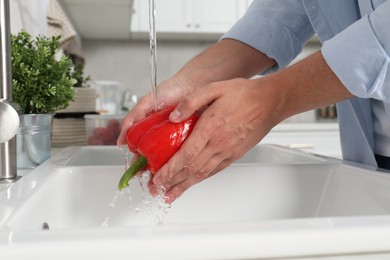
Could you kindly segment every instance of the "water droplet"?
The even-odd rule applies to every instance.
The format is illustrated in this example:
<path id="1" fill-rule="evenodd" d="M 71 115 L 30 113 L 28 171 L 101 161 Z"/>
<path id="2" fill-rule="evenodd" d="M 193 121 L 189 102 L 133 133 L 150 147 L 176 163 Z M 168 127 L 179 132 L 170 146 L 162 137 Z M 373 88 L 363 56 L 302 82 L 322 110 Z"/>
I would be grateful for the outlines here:
<path id="1" fill-rule="evenodd" d="M 109 221 L 109 217 L 106 217 L 104 221 L 101 225 L 101 228 L 106 228 L 108 225 Z"/>

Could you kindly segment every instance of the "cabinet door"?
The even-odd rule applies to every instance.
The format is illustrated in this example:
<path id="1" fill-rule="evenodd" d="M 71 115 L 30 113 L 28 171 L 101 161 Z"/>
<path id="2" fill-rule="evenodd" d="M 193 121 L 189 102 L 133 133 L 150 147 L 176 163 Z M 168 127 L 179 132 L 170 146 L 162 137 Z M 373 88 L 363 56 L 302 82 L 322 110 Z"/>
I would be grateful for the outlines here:
<path id="1" fill-rule="evenodd" d="M 155 0 L 156 8 L 156 25 L 157 33 L 183 33 L 183 35 L 191 35 L 188 33 L 211 34 L 222 34 L 228 30 L 244 13 L 248 5 L 248 0 Z M 134 9 L 132 18 L 131 29 L 132 32 L 147 32 L 149 29 L 149 0 L 134 0 Z"/>
<path id="2" fill-rule="evenodd" d="M 155 0 L 156 10 L 156 28 L 157 32 L 187 32 L 192 31 L 192 0 Z M 132 31 L 144 32 L 149 30 L 149 0 L 134 0 L 134 11 L 132 23 Z"/>
<path id="3" fill-rule="evenodd" d="M 247 5 L 247 0 L 194 0 L 194 24 L 195 30 L 204 33 L 223 33 L 230 29 L 230 28 L 244 13 L 246 9 Z"/>

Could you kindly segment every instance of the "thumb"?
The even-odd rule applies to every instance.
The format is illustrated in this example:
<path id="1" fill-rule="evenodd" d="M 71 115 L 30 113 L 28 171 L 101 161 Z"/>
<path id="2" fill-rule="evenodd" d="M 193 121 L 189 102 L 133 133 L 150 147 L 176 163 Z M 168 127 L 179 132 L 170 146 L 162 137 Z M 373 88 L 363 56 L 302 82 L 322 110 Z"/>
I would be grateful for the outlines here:
<path id="1" fill-rule="evenodd" d="M 209 85 L 196 90 L 190 94 L 176 106 L 176 107 L 171 113 L 169 117 L 170 121 L 176 123 L 182 122 L 188 118 L 196 112 L 200 110 L 204 107 L 208 105 L 218 98 L 218 93 L 216 88 L 211 87 L 211 85 Z"/>

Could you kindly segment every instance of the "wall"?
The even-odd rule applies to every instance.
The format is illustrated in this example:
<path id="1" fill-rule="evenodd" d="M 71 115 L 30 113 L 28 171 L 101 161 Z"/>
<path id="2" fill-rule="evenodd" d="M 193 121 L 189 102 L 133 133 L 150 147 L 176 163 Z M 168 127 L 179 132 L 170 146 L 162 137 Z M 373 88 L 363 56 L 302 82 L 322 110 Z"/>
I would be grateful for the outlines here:
<path id="1" fill-rule="evenodd" d="M 128 88 L 132 88 L 139 97 L 150 91 L 149 51 L 149 41 L 145 40 L 83 40 L 83 49 L 86 60 L 85 71 L 86 75 L 90 75 L 95 80 L 107 80 L 118 81 Z M 164 39 L 157 42 L 158 70 L 158 82 L 160 82 L 176 73 L 183 65 L 193 57 L 215 42 L 211 41 L 194 41 L 166 40 Z M 286 119 L 286 122 L 295 122 L 300 123 L 316 121 L 315 111 L 309 111 Z M 303 51 L 293 62 L 294 63 L 318 50 L 320 46 L 318 42 L 309 42 L 305 47 Z"/>
<path id="2" fill-rule="evenodd" d="M 86 59 L 85 70 L 86 75 L 90 75 L 95 80 L 111 80 L 120 82 L 126 87 L 134 89 L 137 95 L 141 96 L 150 90 L 149 52 L 149 41 L 145 40 L 83 40 L 83 51 Z M 168 78 L 178 71 L 183 65 L 193 57 L 212 44 L 212 41 L 177 41 L 163 40 L 157 42 L 157 55 L 158 83 Z"/>

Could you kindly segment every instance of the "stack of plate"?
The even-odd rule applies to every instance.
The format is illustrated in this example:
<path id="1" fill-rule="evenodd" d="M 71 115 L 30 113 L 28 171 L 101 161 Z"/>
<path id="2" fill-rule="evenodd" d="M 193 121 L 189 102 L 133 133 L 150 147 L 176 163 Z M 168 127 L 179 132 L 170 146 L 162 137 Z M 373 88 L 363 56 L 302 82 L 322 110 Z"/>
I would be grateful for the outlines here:
<path id="1" fill-rule="evenodd" d="M 75 88 L 76 92 L 76 95 L 74 101 L 70 103 L 68 107 L 66 109 L 58 110 L 57 113 L 68 113 L 91 112 L 95 112 L 96 110 L 96 102 L 97 94 L 96 89 L 89 87 L 87 88 Z"/>
<path id="2" fill-rule="evenodd" d="M 89 87 L 87 88 L 76 88 L 76 95 L 74 101 L 65 109 L 57 111 L 54 117 L 53 123 L 52 136 L 52 146 L 57 147 L 76 146 L 80 145 L 82 146 L 87 144 L 86 135 L 85 123 L 84 116 L 86 114 L 96 114 L 96 103 L 97 93 L 95 89 Z"/>
<path id="3" fill-rule="evenodd" d="M 82 118 L 54 118 L 53 122 L 52 137 L 52 147 L 62 147 L 74 145 L 79 145 L 81 146 L 86 145 L 86 139 L 85 120 Z"/>

